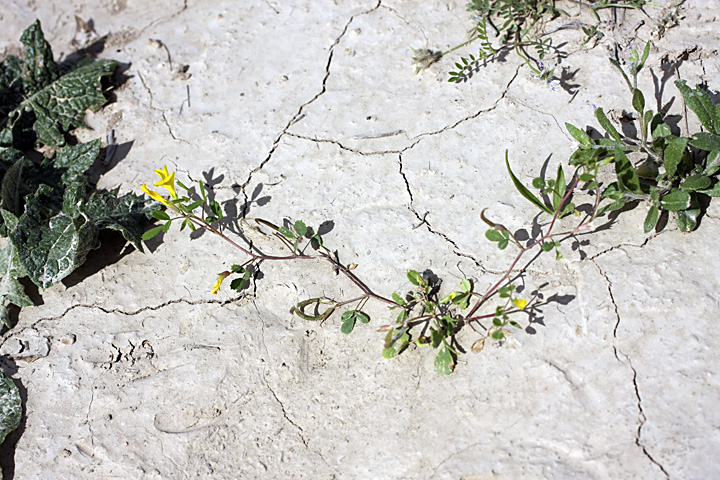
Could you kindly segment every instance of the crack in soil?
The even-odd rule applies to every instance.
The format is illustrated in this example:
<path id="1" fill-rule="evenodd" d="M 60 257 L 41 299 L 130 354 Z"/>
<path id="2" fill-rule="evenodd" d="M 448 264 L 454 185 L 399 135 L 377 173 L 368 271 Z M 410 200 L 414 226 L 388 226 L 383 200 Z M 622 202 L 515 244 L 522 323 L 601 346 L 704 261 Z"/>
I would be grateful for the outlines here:
<path id="1" fill-rule="evenodd" d="M 305 136 L 290 132 L 285 132 L 285 134 L 301 139 L 318 143 L 328 143 L 333 144 L 344 150 L 361 155 L 376 155 L 401 154 L 412 149 L 427 137 L 438 135 L 453 129 L 466 122 L 477 118 L 482 115 L 493 111 L 497 108 L 500 102 L 505 99 L 509 91 L 511 85 L 517 77 L 522 66 L 518 66 L 515 71 L 512 77 L 508 82 L 500 96 L 496 99 L 492 106 L 479 110 L 471 115 L 462 118 L 451 124 L 434 131 L 420 133 L 411 139 L 412 143 L 399 149 L 391 150 L 380 150 L 366 151 L 352 148 L 337 140 Z"/>
<path id="2" fill-rule="evenodd" d="M 170 135 L 175 141 L 179 141 L 187 144 L 192 145 L 191 143 L 184 139 L 176 136 L 167 118 L 165 110 L 162 109 L 154 105 L 154 96 L 144 77 L 141 72 L 138 71 L 137 74 L 144 88 L 147 92 L 150 97 L 149 105 L 152 110 L 156 112 L 160 113 L 164 123 Z"/>
<path id="3" fill-rule="evenodd" d="M 284 403 L 279 398 L 267 379 L 267 375 L 264 368 L 261 379 L 280 407 L 286 421 L 292 425 L 298 431 L 298 435 L 307 449 L 308 443 L 304 435 L 304 430 L 288 416 Z M 265 339 L 265 329 L 266 327 L 263 315 L 258 315 L 261 320 L 261 341 L 267 355 L 269 358 L 270 354 Z M 252 302 L 258 314 L 261 314 L 254 299 Z"/>
<path id="4" fill-rule="evenodd" d="M 133 316 L 148 311 L 153 311 L 160 310 L 168 306 L 175 304 L 197 305 L 212 304 L 217 304 L 223 306 L 228 304 L 238 302 L 248 295 L 239 295 L 239 296 L 224 300 L 201 300 L 193 301 L 182 298 L 167 301 L 159 305 L 142 307 L 136 310 L 126 311 L 119 308 L 115 308 L 109 309 L 99 305 L 87 304 L 80 304 L 72 305 L 59 315 L 41 318 L 29 325 L 19 329 L 13 329 L 6 332 L 5 336 L 0 343 L 0 349 L 9 340 L 28 330 L 37 328 L 35 327 L 44 322 L 61 320 L 65 316 L 72 311 L 79 308 L 83 308 L 99 310 L 106 314 L 119 314 L 127 316 Z"/>
<path id="5" fill-rule="evenodd" d="M 321 87 L 319 92 L 306 102 L 299 107 L 297 113 L 289 120 L 284 128 L 275 139 L 265 159 L 255 168 L 250 172 L 246 181 L 240 185 L 246 204 L 248 198 L 246 190 L 247 186 L 251 183 L 253 175 L 261 170 L 270 161 L 282 138 L 288 133 L 288 129 L 304 115 L 303 111 L 306 107 L 314 102 L 326 92 L 326 84 L 330 74 L 330 69 L 334 54 L 335 48 L 346 34 L 351 24 L 356 17 L 370 13 L 378 9 L 382 2 L 379 0 L 376 6 L 364 12 L 351 16 L 338 36 L 329 48 L 329 52 Z M 245 215 L 245 210 L 240 214 Z"/>
<path id="6" fill-rule="evenodd" d="M 638 425 L 635 437 L 635 445 L 640 448 L 649 461 L 656 465 L 668 480 L 670 476 L 661 463 L 660 463 L 651 455 L 646 446 L 641 441 L 642 429 L 647 421 L 647 417 L 642 406 L 642 399 L 640 393 L 637 379 L 638 373 L 629 356 L 620 350 L 617 345 L 613 345 L 613 351 L 616 359 L 624 366 L 629 367 L 632 372 L 632 380 L 637 403 L 638 415 Z M 616 322 L 613 331 L 613 339 L 617 342 L 617 331 L 621 321 L 618 305 L 614 297 L 612 289 L 612 282 L 603 270 L 595 261 L 591 262 L 597 267 L 600 273 L 606 279 L 609 297 L 613 306 L 616 318 Z"/>
<path id="7" fill-rule="evenodd" d="M 627 247 L 636 248 L 643 248 L 653 239 L 660 235 L 659 233 L 650 236 L 645 239 L 642 244 L 639 245 L 627 243 L 621 243 L 608 248 L 585 259 L 593 262 L 594 264 L 594 260 L 601 256 L 619 248 Z"/>
<path id="8" fill-rule="evenodd" d="M 284 417 L 287 422 L 297 429 L 298 434 L 306 448 L 308 447 L 308 443 L 304 435 L 303 429 L 288 416 L 286 409 L 283 403 L 279 398 L 267 380 L 266 375 L 263 375 L 263 381 L 266 387 L 270 392 L 280 407 Z"/>

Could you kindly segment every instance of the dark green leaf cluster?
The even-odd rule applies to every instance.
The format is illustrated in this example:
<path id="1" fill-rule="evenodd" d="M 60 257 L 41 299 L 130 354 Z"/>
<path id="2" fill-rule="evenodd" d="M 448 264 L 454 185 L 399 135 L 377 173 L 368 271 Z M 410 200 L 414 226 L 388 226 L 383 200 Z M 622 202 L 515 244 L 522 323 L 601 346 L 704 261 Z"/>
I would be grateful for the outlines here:
<path id="1" fill-rule="evenodd" d="M 434 365 L 437 372 L 446 375 L 452 373 L 456 365 L 457 352 L 453 345 L 454 337 L 458 330 L 458 321 L 448 311 L 447 304 L 457 305 L 462 309 L 466 309 L 473 294 L 471 282 L 466 279 L 462 280 L 459 292 L 452 292 L 441 300 L 437 300 L 437 286 L 413 269 L 407 273 L 408 281 L 416 288 L 403 296 L 394 291 L 392 297 L 399 311 L 395 324 L 384 327 L 387 332 L 382 356 L 386 358 L 393 358 L 402 352 L 413 341 L 409 330 L 414 326 L 422 326 L 422 334 L 413 342 L 419 347 L 430 347 L 437 350 Z M 413 313 L 416 308 L 420 310 L 418 314 Z"/>
<path id="2" fill-rule="evenodd" d="M 98 234 L 101 229 L 117 230 L 139 250 L 143 251 L 140 241 L 144 226 L 151 214 L 150 203 L 130 193 L 119 198 L 116 192 L 96 193 L 88 197 L 88 186 L 85 173 L 95 161 L 100 152 L 100 141 L 96 140 L 88 143 L 62 147 L 54 159 L 46 158 L 39 164 L 30 161 L 20 152 L 11 148 L 0 148 L 0 170 L 5 170 L 0 185 L 0 233 L 9 237 L 10 242 L 0 254 L 2 313 L 1 320 L 7 324 L 7 303 L 28 307 L 31 303 L 17 279 L 27 275 L 40 288 L 47 288 L 63 279 L 83 263 L 89 251 L 99 247 Z"/>
<path id="3" fill-rule="evenodd" d="M 19 390 L 13 381 L 0 372 L 0 443 L 2 443 L 8 434 L 14 430 L 20 425 L 22 417 L 22 401 Z"/>
<path id="4" fill-rule="evenodd" d="M 117 192 L 96 193 L 90 196 L 86 173 L 100 154 L 100 140 L 61 148 L 53 158 L 45 158 L 39 162 L 31 161 L 17 147 L 36 144 L 58 146 L 65 144 L 64 132 L 81 124 L 87 108 L 99 108 L 105 102 L 99 79 L 115 70 L 115 61 L 102 61 L 85 65 L 63 75 L 52 57 L 52 50 L 44 38 L 38 21 L 23 33 L 21 40 L 27 49 L 24 61 L 10 55 L 0 63 L 0 209 L 0 235 L 9 237 L 8 245 L 0 251 L 0 321 L 10 327 L 7 305 L 28 306 L 33 304 L 18 279 L 26 276 L 39 287 L 46 288 L 60 281 L 82 264 L 90 250 L 99 247 L 98 232 L 104 228 L 118 231 L 141 252 L 141 235 L 150 213 L 149 203 L 133 194 L 118 197 Z"/>
<path id="5" fill-rule="evenodd" d="M 0 63 L 0 146 L 20 148 L 32 147 L 34 143 L 59 147 L 65 144 L 64 133 L 73 128 L 83 126 L 85 110 L 100 108 L 106 101 L 102 91 L 101 78 L 112 74 L 118 64 L 111 60 L 101 60 L 80 65 L 70 71 L 62 73 L 60 67 L 53 59 L 51 47 L 44 38 L 40 23 L 38 20 L 23 33 L 21 40 L 26 50 L 25 59 L 9 56 Z"/>
<path id="6" fill-rule="evenodd" d="M 642 54 L 636 53 L 628 67 L 629 77 L 616 61 L 610 60 L 621 72 L 632 96 L 632 105 L 637 114 L 640 134 L 638 138 L 629 138 L 619 133 L 607 117 L 602 108 L 596 108 L 595 117 L 608 136 L 593 140 L 587 133 L 567 123 L 568 132 L 579 142 L 579 148 L 571 155 L 570 163 L 590 170 L 601 164 L 614 162 L 617 180 L 604 188 L 602 196 L 612 201 L 598 211 L 598 215 L 641 201 L 648 201 L 650 205 L 644 224 L 644 231 L 649 232 L 655 228 L 663 212 L 672 212 L 681 231 L 691 231 L 697 228 L 699 218 L 712 197 L 720 196 L 720 183 L 717 175 L 720 170 L 720 106 L 716 105 L 705 91 L 700 88 L 690 88 L 684 80 L 674 82 L 686 104 L 697 116 L 705 130 L 688 137 L 674 134 L 662 115 L 646 108 L 644 96 L 641 90 L 637 88 L 637 74 L 642 68 L 649 52 L 649 43 Z"/>

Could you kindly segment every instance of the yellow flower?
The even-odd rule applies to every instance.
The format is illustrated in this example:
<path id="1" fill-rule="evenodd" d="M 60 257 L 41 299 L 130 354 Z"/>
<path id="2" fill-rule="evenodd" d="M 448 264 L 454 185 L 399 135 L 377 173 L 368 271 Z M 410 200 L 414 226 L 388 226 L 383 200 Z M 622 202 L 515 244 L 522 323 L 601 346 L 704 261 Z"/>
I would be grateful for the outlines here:
<path id="1" fill-rule="evenodd" d="M 178 198 L 174 185 L 174 178 L 175 172 L 169 173 L 166 165 L 161 169 L 156 169 L 155 172 L 160 177 L 160 181 L 154 184 L 154 186 L 162 187 L 166 188 L 169 192 L 172 199 L 175 200 Z"/>
<path id="2" fill-rule="evenodd" d="M 222 283 L 224 279 L 228 276 L 229 272 L 224 272 L 219 275 L 217 280 L 216 282 L 213 286 L 210 292 L 214 295 L 218 294 L 219 291 Z"/>
<path id="3" fill-rule="evenodd" d="M 142 191 L 155 200 L 160 202 L 167 206 L 173 208 L 177 208 L 172 203 L 157 192 L 148 189 L 144 183 L 141 187 Z"/>
<path id="4" fill-rule="evenodd" d="M 518 298 L 514 298 L 513 297 L 512 302 L 515 306 L 521 310 L 524 310 L 528 303 L 528 301 L 523 299 Z"/>

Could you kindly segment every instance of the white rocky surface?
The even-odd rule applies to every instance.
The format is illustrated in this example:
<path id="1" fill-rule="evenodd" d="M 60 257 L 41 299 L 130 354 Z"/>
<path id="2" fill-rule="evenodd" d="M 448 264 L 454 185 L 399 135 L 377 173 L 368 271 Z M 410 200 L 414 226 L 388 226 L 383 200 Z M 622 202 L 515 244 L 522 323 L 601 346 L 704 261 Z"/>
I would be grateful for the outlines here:
<path id="1" fill-rule="evenodd" d="M 462 356 L 455 373 L 447 378 L 434 373 L 432 351 L 414 348 L 390 362 L 381 357 L 382 335 L 373 330 L 394 317 L 383 305 L 367 304 L 373 321 L 346 337 L 334 317 L 320 325 L 288 314 L 291 305 L 312 295 L 353 295 L 352 284 L 323 264 L 265 263 L 251 294 L 209 293 L 217 273 L 244 258 L 208 234 L 193 240 L 176 229 L 149 244 L 151 253 L 128 252 L 114 236 L 66 281 L 43 292 L 41 305 L 22 309 L 17 325 L 2 336 L 2 367 L 23 389 L 25 416 L 22 426 L 1 448 L 4 479 L 153 479 L 214 478 L 462 479 L 573 478 L 707 479 L 720 477 L 720 336 L 718 332 L 720 277 L 718 205 L 714 202 L 696 233 L 683 234 L 671 222 L 660 233 L 642 234 L 646 205 L 621 214 L 609 229 L 585 237 L 580 250 L 564 246 L 565 260 L 541 257 L 529 266 L 524 279 L 527 293 L 540 287 L 547 300 L 529 329 L 514 334 L 511 341 Z M 57 57 L 75 51 L 75 15 L 91 20 L 98 35 L 107 36 L 100 57 L 122 61 L 127 79 L 114 93 L 115 100 L 86 119 L 93 129 L 77 132 L 82 139 L 98 138 L 113 128 L 122 146 L 115 163 L 94 169 L 99 187 L 138 191 L 141 184 L 156 181 L 152 170 L 166 164 L 182 181 L 207 180 L 230 211 L 250 200 L 250 215 L 275 220 L 303 218 L 310 225 L 333 222 L 325 240 L 377 293 L 408 290 L 405 271 L 431 269 L 451 289 L 467 274 L 480 289 L 495 282 L 512 257 L 484 240 L 483 208 L 512 228 L 530 228 L 535 212 L 513 189 L 503 162 L 506 148 L 517 175 L 528 184 L 547 161 L 549 173 L 572 152 L 573 142 L 562 125 L 593 125 L 593 104 L 617 116 L 630 107 L 626 86 L 607 60 L 612 42 L 641 44 L 650 38 L 648 19 L 631 11 L 592 51 L 577 48 L 578 32 L 566 32 L 571 91 L 551 91 L 512 55 L 484 66 L 467 83 L 448 84 L 446 75 L 459 55 L 477 51 L 472 45 L 415 76 L 409 47 L 447 48 L 463 40 L 468 24 L 464 1 L 312 0 L 292 2 L 76 0 L 72 2 L 1 0 L 0 51 L 18 53 L 20 32 L 38 17 Z M 686 0 L 683 21 L 654 44 L 641 84 L 652 101 L 683 111 L 670 64 L 691 84 L 705 83 L 712 92 L 720 91 L 718 1 Z M 459 338 L 469 351 L 473 332 L 463 331 Z"/>

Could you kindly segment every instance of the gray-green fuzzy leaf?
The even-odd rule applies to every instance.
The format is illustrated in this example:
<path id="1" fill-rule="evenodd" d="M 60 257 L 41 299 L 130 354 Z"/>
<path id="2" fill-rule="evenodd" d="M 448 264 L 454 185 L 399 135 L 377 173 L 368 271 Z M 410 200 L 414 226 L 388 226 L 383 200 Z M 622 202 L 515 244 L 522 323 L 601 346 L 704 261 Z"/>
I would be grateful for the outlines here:
<path id="1" fill-rule="evenodd" d="M 602 108 L 597 108 L 595 111 L 595 115 L 597 119 L 600 124 L 611 137 L 617 141 L 621 141 L 622 139 L 619 133 L 608 119 L 604 112 Z"/>
<path id="2" fill-rule="evenodd" d="M 673 211 L 677 211 L 684 210 L 690 207 L 691 199 L 690 194 L 684 191 L 678 190 L 673 190 L 662 198 L 660 202 L 662 207 L 666 210 Z"/>
<path id="3" fill-rule="evenodd" d="M 664 164 L 667 176 L 670 179 L 676 175 L 678 167 L 683 160 L 683 156 L 686 150 L 688 139 L 683 137 L 673 137 L 668 144 L 664 152 Z"/>
<path id="4" fill-rule="evenodd" d="M 720 150 L 720 135 L 715 134 L 706 132 L 699 132 L 694 134 L 695 138 L 689 141 L 690 145 L 703 150 L 710 151 Z"/>
<path id="5" fill-rule="evenodd" d="M 638 194 L 642 193 L 640 186 L 639 179 L 635 170 L 632 164 L 623 151 L 619 149 L 615 149 L 614 153 L 615 159 L 615 169 L 619 184 L 622 189 Z"/>
<path id="6" fill-rule="evenodd" d="M 8 434 L 14 430 L 20 425 L 22 416 L 22 403 L 19 390 L 15 384 L 11 379 L 0 373 L 0 443 L 2 443 Z"/>
<path id="7" fill-rule="evenodd" d="M 685 80 L 679 80 L 674 83 L 680 91 L 688 107 L 695 113 L 702 124 L 711 132 L 716 134 L 720 134 L 720 116 L 715 105 L 710 97 L 706 92 L 699 88 L 693 89 L 688 86 Z"/>

